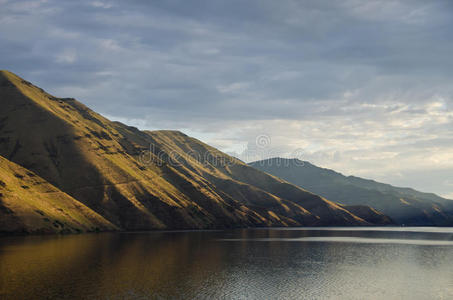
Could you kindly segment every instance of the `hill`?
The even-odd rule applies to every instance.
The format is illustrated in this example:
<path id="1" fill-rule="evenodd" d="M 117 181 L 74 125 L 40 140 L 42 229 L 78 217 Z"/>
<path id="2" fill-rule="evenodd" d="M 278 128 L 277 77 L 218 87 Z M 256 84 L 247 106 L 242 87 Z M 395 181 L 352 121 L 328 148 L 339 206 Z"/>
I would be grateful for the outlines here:
<path id="1" fill-rule="evenodd" d="M 59 189 L 85 205 L 119 228 L 125 230 L 172 229 L 183 228 L 215 228 L 257 226 L 355 225 L 375 224 L 376 218 L 356 215 L 344 207 L 313 194 L 282 180 L 259 171 L 197 140 L 175 131 L 142 131 L 117 122 L 112 122 L 71 98 L 57 98 L 8 71 L 0 71 L 0 155 L 13 162 L 35 173 Z"/>
<path id="2" fill-rule="evenodd" d="M 11 162 L 0 156 L 0 232 L 5 233 L 63 233 L 116 230 L 116 227 L 101 216 L 65 193 L 59 190 L 34 173 L 19 166 Z"/>
<path id="3" fill-rule="evenodd" d="M 251 163 L 248 165 L 286 180 L 298 186 L 309 190 L 331 200 L 348 205 L 364 205 L 372 207 L 390 217 L 399 224 L 419 226 L 423 225 L 448 226 L 453 225 L 453 201 L 443 198 L 431 193 L 424 193 L 408 188 L 402 188 L 353 176 L 345 176 L 332 170 L 318 167 L 308 162 L 304 162 L 291 159 L 275 158 Z"/>

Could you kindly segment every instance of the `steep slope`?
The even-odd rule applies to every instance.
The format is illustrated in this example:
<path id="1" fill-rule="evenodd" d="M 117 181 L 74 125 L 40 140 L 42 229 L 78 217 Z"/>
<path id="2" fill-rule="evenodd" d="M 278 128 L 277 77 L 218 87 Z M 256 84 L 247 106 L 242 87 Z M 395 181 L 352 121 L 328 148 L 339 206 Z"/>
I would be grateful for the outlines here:
<path id="1" fill-rule="evenodd" d="M 47 181 L 95 211 L 120 228 L 130 230 L 138 230 L 172 228 L 204 228 L 250 226 L 285 226 L 308 225 L 366 225 L 372 223 L 351 213 L 347 209 L 278 179 L 258 171 L 237 160 L 230 166 L 221 167 L 213 164 L 209 153 L 214 153 L 227 162 L 232 158 L 211 147 L 177 132 L 168 131 L 142 132 L 132 127 L 109 121 L 72 98 L 57 98 L 8 71 L 0 71 L 0 155 L 36 173 Z M 191 158 L 190 154 L 207 156 L 206 162 Z M 175 159 L 183 162 L 174 164 Z"/>
<path id="2" fill-rule="evenodd" d="M 0 232 L 7 233 L 59 233 L 116 230 L 116 227 L 101 216 L 84 205 L 56 188 L 32 172 L 21 167 L 11 162 L 0 156 Z"/>
<path id="3" fill-rule="evenodd" d="M 400 188 L 374 181 L 351 176 L 347 177 L 332 170 L 317 167 L 307 162 L 296 161 L 280 158 L 275 158 L 256 162 L 248 164 L 255 168 L 284 179 L 294 184 L 330 199 L 348 205 L 368 205 L 390 217 L 399 224 L 412 225 L 435 225 L 444 226 L 453 224 L 453 201 L 428 193 L 424 193 L 408 188 Z M 353 208 L 349 207 L 350 212 L 357 213 Z"/>
<path id="4" fill-rule="evenodd" d="M 267 195 L 273 195 L 283 206 L 284 210 L 278 210 L 283 214 L 285 209 L 288 213 L 292 213 L 291 203 L 299 205 L 317 217 L 319 225 L 336 225 L 359 224 L 364 220 L 370 223 L 375 223 L 367 218 L 374 218 L 374 222 L 379 219 L 378 213 L 374 214 L 370 212 L 368 216 L 354 215 L 344 207 L 295 186 L 278 178 L 251 168 L 241 161 L 227 155 L 201 142 L 182 133 L 173 131 L 158 131 L 150 132 L 146 132 L 150 138 L 149 143 L 153 146 L 155 154 L 159 156 L 159 153 L 169 153 L 173 154 L 165 159 L 177 167 L 184 167 L 207 179 L 215 185 L 216 190 L 220 190 L 234 198 L 239 199 L 248 206 L 257 207 L 267 207 L 274 201 L 263 197 Z M 254 202 L 255 195 L 246 189 L 247 185 L 264 193 Z M 384 216 L 377 224 L 390 224 L 390 220 Z"/>
<path id="5" fill-rule="evenodd" d="M 124 229 L 135 230 L 155 228 L 197 228 L 221 226 L 249 225 L 265 223 L 252 212 L 232 209 L 230 205 L 213 192 L 200 189 L 192 179 L 183 178 L 170 166 L 153 165 L 143 168 L 133 156 L 139 154 L 141 150 L 135 143 L 129 141 L 116 131 L 112 123 L 75 100 L 56 98 L 9 72 L 3 71 L 0 75 L 0 96 L 2 108 L 0 112 L 0 154 L 13 161 L 35 172 L 62 190 L 94 210 L 116 225 Z M 172 175 L 188 187 L 180 190 L 163 178 Z M 191 199 L 204 201 L 213 205 L 209 212 Z"/>

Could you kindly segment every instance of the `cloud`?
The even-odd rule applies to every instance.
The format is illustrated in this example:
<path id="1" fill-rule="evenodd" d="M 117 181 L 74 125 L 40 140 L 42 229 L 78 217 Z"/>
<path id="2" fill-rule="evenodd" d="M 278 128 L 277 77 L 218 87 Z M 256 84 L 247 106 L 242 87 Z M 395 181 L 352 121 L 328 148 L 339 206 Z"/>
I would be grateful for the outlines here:
<path id="1" fill-rule="evenodd" d="M 107 3 L 100 1 L 95 1 L 91 2 L 91 4 L 93 7 L 107 9 L 111 8 L 113 5 L 109 3 Z"/>
<path id="2" fill-rule="evenodd" d="M 65 49 L 65 50 L 56 56 L 56 62 L 59 63 L 67 64 L 71 64 L 75 62 L 77 58 L 77 54 L 75 50 L 73 49 Z"/>
<path id="3" fill-rule="evenodd" d="M 102 114 L 147 129 L 180 129 L 220 148 L 240 156 L 250 152 L 258 135 L 268 135 L 271 139 L 272 155 L 290 156 L 298 149 L 302 149 L 305 158 L 323 166 L 392 183 L 404 184 L 446 195 L 453 191 L 444 179 L 452 176 L 453 130 L 453 70 L 451 33 L 453 26 L 452 5 L 451 1 L 314 1 L 219 1 L 202 0 L 142 1 L 4 1 L 0 1 L 0 66 L 15 72 L 58 96 L 75 97 Z M 432 180 L 425 180 L 428 170 Z"/>

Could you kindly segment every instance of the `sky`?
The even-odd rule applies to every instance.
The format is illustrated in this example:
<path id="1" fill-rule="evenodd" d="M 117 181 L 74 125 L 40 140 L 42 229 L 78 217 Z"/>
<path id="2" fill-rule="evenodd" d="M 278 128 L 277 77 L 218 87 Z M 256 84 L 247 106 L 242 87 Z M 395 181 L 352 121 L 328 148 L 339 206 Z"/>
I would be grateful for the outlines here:
<path id="1" fill-rule="evenodd" d="M 58 97 L 73 97 L 111 119 L 144 129 L 173 129 L 182 131 L 248 162 L 273 156 L 294 157 L 350 175 L 355 175 L 401 186 L 407 186 L 453 198 L 453 1 L 434 1 L 350 0 L 340 1 L 250 0 L 84 1 L 44 0 L 36 1 L 0 0 L 0 69 L 10 70 Z"/>

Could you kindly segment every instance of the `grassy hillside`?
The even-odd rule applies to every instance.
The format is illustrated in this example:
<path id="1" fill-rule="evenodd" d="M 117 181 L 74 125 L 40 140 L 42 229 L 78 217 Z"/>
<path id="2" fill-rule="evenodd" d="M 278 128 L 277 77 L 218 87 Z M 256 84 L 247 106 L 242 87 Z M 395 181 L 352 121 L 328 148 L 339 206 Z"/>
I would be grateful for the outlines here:
<path id="1" fill-rule="evenodd" d="M 453 201 L 446 199 L 430 193 L 424 193 L 408 188 L 400 188 L 370 180 L 352 176 L 347 177 L 332 170 L 320 168 L 307 162 L 294 163 L 294 161 L 281 158 L 275 158 L 251 163 L 250 166 L 284 179 L 294 184 L 337 202 L 348 205 L 367 205 L 389 216 L 399 224 L 414 225 L 437 225 L 444 226 L 453 224 Z M 358 212 L 350 208 L 350 212 Z"/>
<path id="2" fill-rule="evenodd" d="M 155 153 L 173 153 L 172 157 L 166 159 L 180 168 L 186 168 L 207 179 L 215 186 L 216 190 L 220 190 L 247 205 L 257 209 L 261 207 L 267 208 L 272 207 L 272 211 L 279 214 L 295 217 L 294 213 L 301 207 L 319 219 L 315 222 L 320 225 L 328 225 L 335 224 L 339 225 L 356 224 L 361 224 L 363 220 L 370 221 L 361 215 L 354 215 L 344 207 L 312 193 L 297 187 L 281 179 L 259 171 L 238 160 L 223 153 L 197 140 L 179 132 L 159 131 L 146 132 L 150 138 L 149 142 L 153 145 Z M 390 223 L 389 219 L 384 218 L 375 223 L 386 224 Z M 313 221 L 309 219 L 305 220 L 301 219 L 302 224 L 312 224 Z M 379 218 L 375 215 L 375 221 Z"/>
<path id="3" fill-rule="evenodd" d="M 57 98 L 8 71 L 0 71 L 0 97 L 2 108 L 0 112 L 0 155 L 34 172 L 61 190 L 84 204 L 120 228 L 130 230 L 177 228 L 207 228 L 249 226 L 284 226 L 307 225 L 365 225 L 373 223 L 351 213 L 345 208 L 274 177 L 258 171 L 197 140 L 178 132 L 168 131 L 144 132 L 117 122 L 112 122 L 71 98 Z M 229 161 L 229 165 L 218 164 L 218 160 Z M 192 157 L 201 156 L 204 160 Z"/>
<path id="4" fill-rule="evenodd" d="M 11 162 L 0 156 L 0 232 L 7 233 L 62 233 L 113 230 L 118 229 L 104 218 L 76 200 L 53 186 L 34 173 L 19 166 Z"/>

